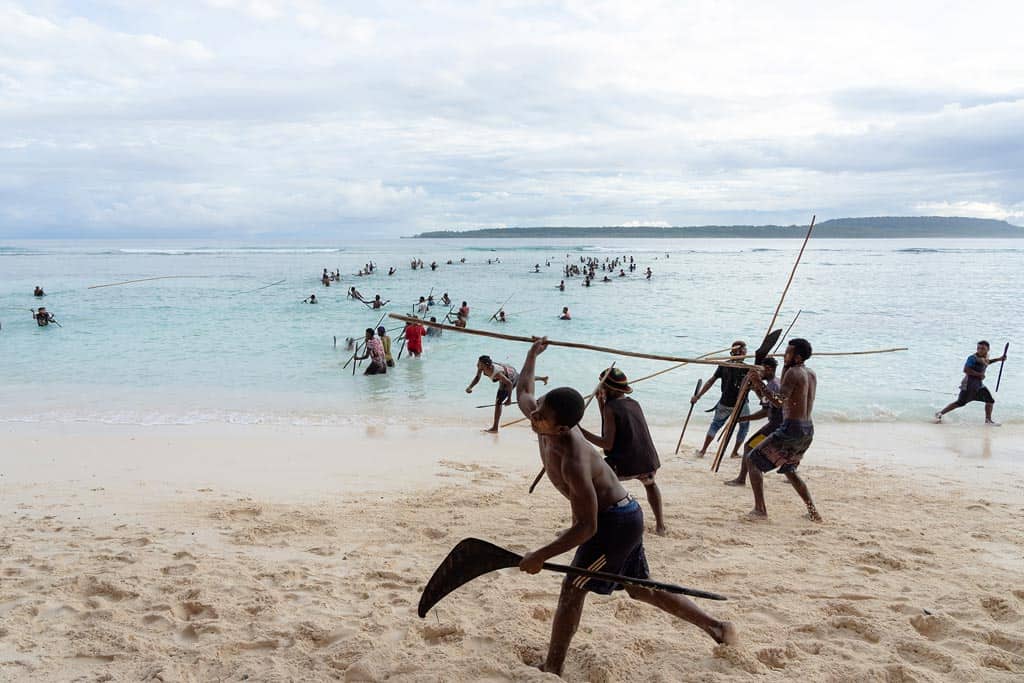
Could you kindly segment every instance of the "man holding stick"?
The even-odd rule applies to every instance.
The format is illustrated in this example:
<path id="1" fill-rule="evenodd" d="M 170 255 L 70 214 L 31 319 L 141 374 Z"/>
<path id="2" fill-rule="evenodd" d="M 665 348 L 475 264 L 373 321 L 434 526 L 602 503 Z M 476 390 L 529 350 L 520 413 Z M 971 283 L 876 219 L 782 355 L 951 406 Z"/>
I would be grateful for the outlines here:
<path id="1" fill-rule="evenodd" d="M 715 371 L 711 378 L 704 384 L 701 390 L 690 399 L 691 404 L 695 404 L 712 386 L 720 378 L 722 382 L 721 397 L 715 408 L 715 412 L 703 445 L 696 457 L 704 457 L 707 449 L 717 433 L 728 420 L 739 397 L 740 390 L 745 372 L 741 369 L 729 368 L 719 366 Z M 744 441 L 749 430 L 749 422 L 741 422 L 734 444 L 733 457 L 737 457 L 740 446 Z M 747 352 L 746 342 L 737 340 L 733 342 L 730 352 L 730 356 L 739 356 L 741 361 Z M 749 415 L 749 407 L 744 396 L 744 403 L 740 415 L 744 416 Z"/>
<path id="2" fill-rule="evenodd" d="M 772 405 L 782 408 L 783 420 L 779 428 L 747 454 L 748 470 L 754 497 L 754 509 L 748 514 L 751 519 L 767 519 L 763 487 L 763 474 L 776 468 L 785 475 L 805 504 L 808 518 L 816 523 L 822 521 L 806 485 L 796 472 L 804 454 L 812 443 L 814 431 L 811 417 L 816 391 L 816 374 L 804 364 L 812 356 L 811 344 L 805 339 L 798 338 L 790 341 L 786 348 L 780 389 L 779 393 L 770 393 L 758 370 L 750 370 L 748 374 L 749 385 L 758 396 Z"/>
<path id="3" fill-rule="evenodd" d="M 745 486 L 748 470 L 748 461 L 746 457 L 754 448 L 781 426 L 783 419 L 782 409 L 771 404 L 766 398 L 761 398 L 761 409 L 756 413 L 738 418 L 738 422 L 750 422 L 767 417 L 769 421 L 744 443 L 744 456 L 741 462 L 741 468 L 738 476 L 734 479 L 726 481 L 724 485 L 735 486 Z M 781 391 L 781 386 L 775 375 L 777 364 L 775 358 L 769 356 L 762 361 L 762 367 L 761 378 L 765 381 L 766 395 L 777 394 Z"/>
<path id="4" fill-rule="evenodd" d="M 581 427 L 581 431 L 587 440 L 605 451 L 605 461 L 622 481 L 637 479 L 645 486 L 647 498 L 655 517 L 657 535 L 664 535 L 666 531 L 663 514 L 661 494 L 654 477 L 661 464 L 644 415 L 639 403 L 627 395 L 633 391 L 624 372 L 618 368 L 608 368 L 601 376 L 605 379 L 596 394 L 602 418 L 602 434 L 595 434 Z"/>
<path id="5" fill-rule="evenodd" d="M 548 347 L 546 337 L 535 341 L 528 352 L 518 383 L 517 399 L 520 409 L 530 420 L 533 431 L 537 434 L 541 458 L 549 478 L 557 490 L 570 501 L 573 524 L 554 540 L 524 556 L 519 566 L 522 571 L 533 574 L 540 572 L 544 562 L 577 547 L 572 565 L 638 578 L 648 578 L 648 571 L 643 545 L 643 513 L 638 503 L 630 497 L 614 473 L 587 441 L 578 426 L 584 411 L 584 398 L 574 389 L 567 387 L 556 388 L 540 398 L 534 398 L 534 377 L 536 357 Z M 714 619 L 685 596 L 588 578 L 571 576 L 564 579 L 553 622 L 550 643 L 543 671 L 561 675 L 569 645 L 579 625 L 587 592 L 606 594 L 623 587 L 630 596 L 698 626 L 719 643 L 735 644 L 737 635 L 733 624 Z"/>
<path id="6" fill-rule="evenodd" d="M 977 343 L 976 353 L 968 357 L 963 368 L 964 377 L 960 386 L 960 392 L 957 399 L 935 414 L 935 422 L 940 424 L 944 415 L 973 401 L 979 401 L 985 403 L 985 424 L 990 425 L 999 425 L 991 419 L 995 400 L 988 388 L 984 386 L 984 380 L 987 367 L 992 363 L 1006 361 L 1006 355 L 992 359 L 987 358 L 991 346 L 988 341 L 982 340 Z"/>
<path id="7" fill-rule="evenodd" d="M 510 405 L 512 393 L 516 386 L 519 376 L 517 371 L 512 365 L 501 363 L 494 363 L 489 355 L 482 355 L 478 358 L 476 375 L 465 390 L 467 394 L 471 394 L 473 389 L 480 380 L 482 376 L 486 376 L 494 382 L 499 384 L 494 403 L 494 420 L 492 426 L 484 431 L 488 433 L 497 433 L 499 429 L 499 424 L 503 409 L 503 405 Z M 546 386 L 548 377 L 538 377 Z"/>

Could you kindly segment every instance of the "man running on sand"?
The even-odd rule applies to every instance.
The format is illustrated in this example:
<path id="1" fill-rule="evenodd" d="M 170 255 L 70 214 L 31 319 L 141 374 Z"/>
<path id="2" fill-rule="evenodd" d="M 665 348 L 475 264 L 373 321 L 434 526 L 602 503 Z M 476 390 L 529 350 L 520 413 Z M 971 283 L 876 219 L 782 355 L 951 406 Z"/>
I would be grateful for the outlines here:
<path id="1" fill-rule="evenodd" d="M 628 396 L 632 391 L 625 374 L 620 368 L 609 368 L 602 373 L 603 382 L 596 394 L 602 417 L 602 434 L 594 434 L 584 428 L 580 428 L 586 439 L 606 453 L 605 461 L 622 481 L 637 479 L 643 484 L 656 521 L 656 533 L 663 536 L 666 531 L 663 514 L 661 493 L 655 481 L 655 475 L 660 466 L 658 455 L 640 404 Z"/>
<path id="2" fill-rule="evenodd" d="M 796 470 L 813 439 L 814 430 L 811 418 L 816 391 L 816 374 L 803 364 L 812 356 L 812 348 L 807 340 L 798 338 L 789 341 L 785 352 L 780 391 L 776 394 L 770 393 L 757 370 L 749 370 L 748 375 L 750 388 L 761 398 L 771 404 L 782 408 L 783 420 L 782 425 L 748 454 L 748 470 L 755 503 L 749 517 L 753 519 L 767 518 L 763 487 L 763 474 L 776 468 L 786 476 L 806 505 L 809 519 L 816 522 L 822 521 L 806 485 L 797 474 Z"/>
<path id="3" fill-rule="evenodd" d="M 498 433 L 500 419 L 504 405 L 510 405 L 512 393 L 516 386 L 519 375 L 515 368 L 509 364 L 499 363 L 494 363 L 488 355 L 483 355 L 478 358 L 476 375 L 465 390 L 467 394 L 471 394 L 473 389 L 480 380 L 482 375 L 499 384 L 496 395 L 494 407 L 494 420 L 492 426 L 484 431 L 490 433 Z M 549 377 L 538 377 L 546 385 Z"/>
<path id="4" fill-rule="evenodd" d="M 1005 355 L 999 358 L 989 359 L 988 355 L 990 346 L 988 341 L 982 340 L 977 343 L 976 353 L 968 357 L 963 368 L 964 377 L 960 386 L 960 392 L 957 399 L 935 414 L 935 422 L 940 424 L 944 415 L 973 401 L 979 401 L 985 403 L 985 424 L 990 425 L 998 425 L 992 418 L 992 413 L 995 401 L 990 391 L 984 385 L 984 380 L 987 367 L 992 363 L 1003 362 L 1007 359 Z"/>
<path id="5" fill-rule="evenodd" d="M 540 455 L 548 477 L 557 490 L 570 501 L 573 524 L 551 542 L 525 555 L 518 568 L 530 574 L 538 573 L 546 561 L 577 547 L 572 565 L 639 578 L 649 578 L 643 543 L 643 513 L 638 503 L 630 497 L 614 473 L 587 441 L 578 426 L 584 412 L 584 400 L 577 390 L 567 387 L 556 388 L 539 398 L 534 397 L 535 358 L 547 348 L 547 338 L 535 340 L 527 355 L 518 383 L 517 398 L 520 409 L 530 419 L 531 427 L 538 436 Z M 610 594 L 613 590 L 624 588 L 631 598 L 650 604 L 699 627 L 720 643 L 734 644 L 737 640 L 736 628 L 730 623 L 717 620 L 684 596 L 638 587 L 579 577 L 568 576 L 563 582 L 553 622 L 549 649 L 542 670 L 561 675 L 569 645 L 579 625 L 587 592 Z"/>

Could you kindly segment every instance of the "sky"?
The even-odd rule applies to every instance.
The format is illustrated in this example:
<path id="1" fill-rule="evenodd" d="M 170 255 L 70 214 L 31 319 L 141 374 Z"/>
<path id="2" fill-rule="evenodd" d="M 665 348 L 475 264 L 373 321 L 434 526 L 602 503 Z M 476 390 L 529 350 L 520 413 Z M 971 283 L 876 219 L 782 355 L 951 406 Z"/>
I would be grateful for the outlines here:
<path id="1" fill-rule="evenodd" d="M 322 2 L 318 0 L 35 1 L 0 2 L 0 238 L 156 237 L 352 239 L 408 235 L 426 230 L 513 226 L 807 224 L 810 216 L 953 215 L 1003 219 L 1024 226 L 1024 52 L 1020 49 L 1024 7 L 1021 2 L 687 2 L 517 1 Z"/>

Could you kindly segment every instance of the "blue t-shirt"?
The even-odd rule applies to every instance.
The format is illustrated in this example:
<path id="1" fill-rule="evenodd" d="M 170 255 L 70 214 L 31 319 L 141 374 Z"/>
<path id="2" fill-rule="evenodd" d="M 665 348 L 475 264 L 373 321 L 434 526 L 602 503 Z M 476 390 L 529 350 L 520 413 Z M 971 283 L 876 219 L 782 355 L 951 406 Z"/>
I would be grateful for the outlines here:
<path id="1" fill-rule="evenodd" d="M 983 387 L 983 377 L 974 377 L 965 374 L 961 385 L 961 389 L 971 392 L 975 392 L 979 390 Z M 967 359 L 964 366 L 965 371 L 970 370 L 983 373 L 984 374 L 988 365 L 975 354 L 971 354 Z"/>

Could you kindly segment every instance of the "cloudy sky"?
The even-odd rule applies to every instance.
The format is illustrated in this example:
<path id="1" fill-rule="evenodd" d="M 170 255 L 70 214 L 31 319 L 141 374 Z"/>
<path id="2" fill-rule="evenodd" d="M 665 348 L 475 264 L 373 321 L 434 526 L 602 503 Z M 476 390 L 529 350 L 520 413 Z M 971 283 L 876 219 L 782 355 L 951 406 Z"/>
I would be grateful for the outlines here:
<path id="1" fill-rule="evenodd" d="M 668 225 L 805 222 L 809 219 L 863 215 L 972 215 L 1024 223 L 1024 11 L 1020 2 L 767 2 L 431 1 L 386 3 L 255 0 L 0 2 L 0 237 L 350 237 L 410 234 L 428 229 L 536 225 Z"/>

